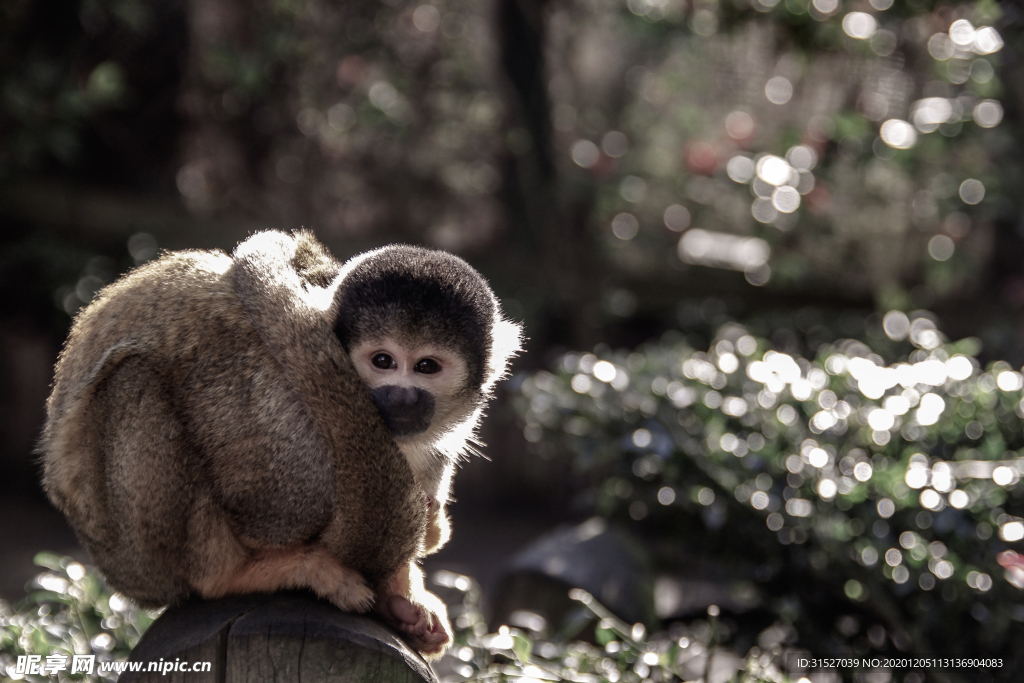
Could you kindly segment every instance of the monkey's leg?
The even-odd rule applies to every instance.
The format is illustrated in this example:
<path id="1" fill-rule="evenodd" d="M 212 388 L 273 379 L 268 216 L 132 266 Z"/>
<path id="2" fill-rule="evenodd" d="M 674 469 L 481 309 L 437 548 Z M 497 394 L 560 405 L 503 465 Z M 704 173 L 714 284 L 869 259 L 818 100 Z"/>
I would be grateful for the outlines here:
<path id="1" fill-rule="evenodd" d="M 436 596 L 425 589 L 422 571 L 415 563 L 410 562 L 391 577 L 380 590 L 374 609 L 391 625 L 405 635 L 412 646 L 428 658 L 439 657 L 452 642 L 453 637 L 444 603 Z"/>
<path id="2" fill-rule="evenodd" d="M 107 519 L 86 520 L 83 536 L 88 549 L 112 586 L 146 606 L 174 603 L 188 594 L 187 573 L 187 517 L 192 508 L 194 488 L 186 466 L 187 450 L 170 398 L 165 392 L 166 380 L 142 357 L 130 356 L 110 373 L 97 389 L 91 408 L 91 417 L 100 427 L 99 449 L 102 453 Z M 93 522 L 102 533 L 92 535 Z"/>
<path id="3" fill-rule="evenodd" d="M 309 588 L 344 611 L 363 613 L 369 610 L 374 603 L 374 594 L 361 574 L 341 565 L 320 548 L 308 546 L 294 546 L 288 548 L 255 550 L 234 566 L 207 578 L 198 588 L 203 597 L 214 598 L 230 594 L 255 593 L 269 593 L 290 588 Z"/>

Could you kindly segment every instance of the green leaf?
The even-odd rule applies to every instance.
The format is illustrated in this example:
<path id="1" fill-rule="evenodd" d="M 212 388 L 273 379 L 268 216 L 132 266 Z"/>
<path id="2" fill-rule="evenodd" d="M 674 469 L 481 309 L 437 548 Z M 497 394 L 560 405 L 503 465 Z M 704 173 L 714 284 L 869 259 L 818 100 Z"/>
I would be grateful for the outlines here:
<path id="1" fill-rule="evenodd" d="M 513 644 L 512 648 L 518 659 L 524 664 L 530 661 L 532 650 L 532 642 L 527 637 L 520 635 L 512 635 Z"/>
<path id="2" fill-rule="evenodd" d="M 33 560 L 34 564 L 55 571 L 62 571 L 61 558 L 60 556 L 54 553 L 44 551 L 36 554 Z"/>
<path id="3" fill-rule="evenodd" d="M 595 628 L 595 636 L 599 645 L 603 646 L 612 641 L 617 639 L 617 635 L 613 629 L 604 627 L 599 623 Z"/>

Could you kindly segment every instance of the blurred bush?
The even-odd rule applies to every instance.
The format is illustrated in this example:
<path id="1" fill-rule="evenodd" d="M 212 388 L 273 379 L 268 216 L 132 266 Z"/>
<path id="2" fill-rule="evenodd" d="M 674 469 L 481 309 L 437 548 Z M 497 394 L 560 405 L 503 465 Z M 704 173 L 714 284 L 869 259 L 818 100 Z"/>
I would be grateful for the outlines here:
<path id="1" fill-rule="evenodd" d="M 689 680 L 713 671 L 720 681 L 742 670 L 750 682 L 777 681 L 785 648 L 779 641 L 750 651 L 744 659 L 726 649 L 717 649 L 715 615 L 669 632 L 649 635 L 642 624 L 626 625 L 583 591 L 572 592 L 585 614 L 581 623 L 594 622 L 598 643 L 542 639 L 532 632 L 503 626 L 489 634 L 480 609 L 480 588 L 472 578 L 441 571 L 432 576 L 433 583 L 450 594 L 457 641 L 447 656 L 436 666 L 445 681 L 482 680 L 506 681 L 527 679 L 578 681 L 650 681 Z M 0 680 L 83 681 L 117 680 L 117 672 L 101 672 L 98 664 L 90 674 L 71 673 L 71 655 L 95 655 L 97 662 L 124 661 L 159 612 L 138 609 L 122 596 L 110 593 L 95 569 L 68 558 L 41 552 L 35 562 L 48 570 L 34 578 L 29 595 L 15 607 L 0 601 Z M 40 655 L 49 675 L 25 674 L 17 671 L 18 656 Z"/>
<path id="2" fill-rule="evenodd" d="M 994 217 L 1006 214 L 1003 182 L 1020 168 L 995 164 L 1014 137 L 1001 123 L 1003 87 L 997 70 L 1004 41 L 994 25 L 1004 14 L 997 2 L 838 2 L 834 0 L 754 0 L 726 3 L 633 0 L 558 4 L 550 20 L 553 142 L 562 174 L 594 188 L 593 216 L 607 257 L 624 276 L 650 281 L 652 273 L 685 263 L 742 271 L 751 284 L 804 289 L 812 286 L 832 295 L 874 298 L 889 306 L 930 305 L 935 299 L 970 291 L 972 272 L 991 257 Z"/>
<path id="3" fill-rule="evenodd" d="M 527 440 L 548 457 L 568 453 L 579 479 L 577 510 L 624 522 L 657 553 L 663 571 L 671 575 L 696 555 L 754 590 L 752 603 L 797 629 L 800 645 L 820 654 L 878 652 L 1002 657 L 1016 662 L 1015 643 L 1024 633 L 1019 556 L 1008 548 L 1024 538 L 1024 402 L 1024 375 L 1004 362 L 978 363 L 978 340 L 947 341 L 928 314 L 891 311 L 882 320 L 886 336 L 870 345 L 850 338 L 822 344 L 810 359 L 774 350 L 770 342 L 733 322 L 720 327 L 707 349 L 695 350 L 681 333 L 670 333 L 631 352 L 614 352 L 604 345 L 592 353 L 563 354 L 553 372 L 539 371 L 519 378 L 516 400 Z M 675 617 L 670 598 L 658 608 L 664 618 Z"/>
<path id="4" fill-rule="evenodd" d="M 711 609 L 706 617 L 687 624 L 676 623 L 670 630 L 650 634 L 641 623 L 629 625 L 612 614 L 585 591 L 575 589 L 569 594 L 580 606 L 576 629 L 593 625 L 595 637 L 592 641 L 540 637 L 543 624 L 531 628 L 512 628 L 502 624 L 495 633 L 489 631 L 480 610 L 480 588 L 471 578 L 447 572 L 438 572 L 433 577 L 434 584 L 453 590 L 454 602 L 450 610 L 456 630 L 455 642 L 449 653 L 434 667 L 444 683 L 461 683 L 465 681 L 571 681 L 587 683 L 650 682 L 655 683 L 702 679 L 716 683 L 739 679 L 749 683 L 781 683 L 792 679 L 784 673 L 786 656 L 799 653 L 768 630 L 763 633 L 761 643 L 742 655 L 727 647 L 721 647 L 717 608 Z M 525 621 L 544 621 L 539 615 L 527 613 Z"/>
<path id="5" fill-rule="evenodd" d="M 85 681 L 116 680 L 117 672 L 101 672 L 97 663 L 91 674 L 72 674 L 72 655 L 94 655 L 97 662 L 125 661 L 131 650 L 159 612 L 140 610 L 120 594 L 111 593 L 94 568 L 80 564 L 71 558 L 41 552 L 35 559 L 36 564 L 47 570 L 36 577 L 29 586 L 30 592 L 21 602 L 14 606 L 0 600 L 0 680 L 55 681 Z M 62 672 L 53 667 L 47 675 L 25 675 L 17 672 L 18 656 L 40 655 L 44 666 L 50 656 L 52 663 L 62 665 Z"/>

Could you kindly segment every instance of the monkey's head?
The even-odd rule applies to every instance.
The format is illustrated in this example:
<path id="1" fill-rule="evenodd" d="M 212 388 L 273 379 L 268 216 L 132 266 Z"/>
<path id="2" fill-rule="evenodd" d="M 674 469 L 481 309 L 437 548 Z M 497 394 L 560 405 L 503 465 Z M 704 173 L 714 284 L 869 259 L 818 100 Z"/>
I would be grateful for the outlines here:
<path id="1" fill-rule="evenodd" d="M 495 382 L 505 374 L 510 357 L 520 349 L 521 327 L 502 318 L 500 306 L 485 280 L 462 259 L 444 252 L 400 245 L 387 247 L 355 257 L 344 266 L 334 301 L 337 307 L 335 330 L 384 420 L 403 451 L 424 447 L 455 455 L 464 449 Z"/>

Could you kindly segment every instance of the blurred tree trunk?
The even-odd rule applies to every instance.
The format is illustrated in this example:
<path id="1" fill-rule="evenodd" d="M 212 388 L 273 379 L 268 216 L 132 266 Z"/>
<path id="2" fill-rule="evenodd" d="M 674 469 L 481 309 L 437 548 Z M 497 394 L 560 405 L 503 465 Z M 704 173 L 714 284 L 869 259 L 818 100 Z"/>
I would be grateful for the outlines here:
<path id="1" fill-rule="evenodd" d="M 509 136 L 522 136 L 525 143 L 510 165 L 509 210 L 521 227 L 515 240 L 541 268 L 546 293 L 544 324 L 548 329 L 538 331 L 542 337 L 580 347 L 590 347 L 600 339 L 596 317 L 600 291 L 594 287 L 595 276 L 602 270 L 589 227 L 593 199 L 590 187 L 566 187 L 565 179 L 560 177 L 554 158 L 546 53 L 548 0 L 498 0 L 497 19 L 501 40 L 501 65 L 510 85 L 515 112 L 513 120 L 520 127 L 510 127 Z"/>

